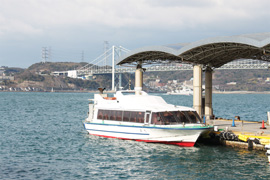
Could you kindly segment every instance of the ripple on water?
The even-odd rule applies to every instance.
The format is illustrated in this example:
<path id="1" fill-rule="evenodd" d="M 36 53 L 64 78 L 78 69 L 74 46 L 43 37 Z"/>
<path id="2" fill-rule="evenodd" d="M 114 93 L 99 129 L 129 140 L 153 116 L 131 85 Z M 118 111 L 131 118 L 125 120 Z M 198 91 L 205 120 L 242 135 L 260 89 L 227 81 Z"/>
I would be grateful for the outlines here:
<path id="1" fill-rule="evenodd" d="M 238 150 L 222 147 L 205 146 L 189 148 L 159 144 L 155 144 L 97 137 L 88 135 L 81 125 L 88 111 L 88 99 L 92 98 L 94 94 L 82 93 L 6 93 L 0 92 L 0 111 L 1 115 L 0 128 L 1 136 L 0 147 L 0 179 L 267 179 L 270 175 L 270 171 L 266 156 L 262 153 L 252 151 Z M 261 117 L 249 112 L 256 112 L 256 114 L 264 114 L 270 100 L 269 96 L 263 95 L 254 96 L 250 95 L 214 95 L 214 112 L 221 115 L 230 118 L 236 114 L 253 119 Z M 170 103 L 188 105 L 192 102 L 192 97 L 186 97 L 166 96 L 166 100 Z M 260 101 L 259 105 L 248 103 L 248 99 Z"/>

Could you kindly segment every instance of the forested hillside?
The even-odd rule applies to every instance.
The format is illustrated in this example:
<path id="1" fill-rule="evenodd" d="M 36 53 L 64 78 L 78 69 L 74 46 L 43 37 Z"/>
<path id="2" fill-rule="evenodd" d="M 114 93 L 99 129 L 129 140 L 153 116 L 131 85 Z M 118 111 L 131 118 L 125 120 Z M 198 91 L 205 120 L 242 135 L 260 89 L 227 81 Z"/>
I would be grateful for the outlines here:
<path id="1" fill-rule="evenodd" d="M 111 74 L 98 75 L 94 75 L 91 80 L 75 79 L 63 76 L 54 76 L 50 74 L 54 71 L 64 71 L 77 69 L 86 65 L 88 63 L 59 62 L 48 62 L 44 63 L 38 63 L 31 65 L 28 69 L 16 68 L 5 68 L 5 75 L 14 76 L 16 80 L 3 80 L 0 82 L 0 86 L 19 88 L 34 87 L 43 91 L 48 91 L 53 88 L 56 90 L 95 90 L 99 87 L 104 87 L 107 89 L 111 89 Z M 236 91 L 270 91 L 270 70 L 215 70 L 213 74 L 213 85 L 217 90 Z M 177 82 L 181 82 L 192 79 L 193 75 L 193 71 L 181 71 L 159 72 L 146 72 L 144 74 L 144 83 L 149 85 L 149 82 L 158 80 L 164 86 L 170 81 L 177 80 Z M 126 73 L 122 75 L 122 87 L 127 90 L 130 86 L 133 90 L 134 84 L 134 73 Z M 118 76 L 116 76 L 116 87 L 118 84 Z M 145 86 L 144 89 L 148 90 L 150 86 Z"/>

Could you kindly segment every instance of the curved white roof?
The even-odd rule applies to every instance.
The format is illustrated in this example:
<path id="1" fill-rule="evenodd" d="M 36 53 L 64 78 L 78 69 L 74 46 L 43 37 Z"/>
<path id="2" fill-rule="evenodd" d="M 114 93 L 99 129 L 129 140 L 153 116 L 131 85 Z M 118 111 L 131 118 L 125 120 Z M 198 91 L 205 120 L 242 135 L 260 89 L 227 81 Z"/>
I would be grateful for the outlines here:
<path id="1" fill-rule="evenodd" d="M 190 43 L 181 44 L 177 44 L 162 46 L 151 46 L 137 49 L 129 53 L 122 57 L 118 65 L 129 63 L 136 63 L 141 60 L 145 64 L 157 63 L 170 61 L 175 62 L 185 62 L 204 65 L 217 68 L 231 61 L 238 59 L 253 59 L 269 61 L 270 63 L 270 32 L 265 33 L 247 34 L 236 36 L 219 37 L 211 38 L 206 39 Z"/>

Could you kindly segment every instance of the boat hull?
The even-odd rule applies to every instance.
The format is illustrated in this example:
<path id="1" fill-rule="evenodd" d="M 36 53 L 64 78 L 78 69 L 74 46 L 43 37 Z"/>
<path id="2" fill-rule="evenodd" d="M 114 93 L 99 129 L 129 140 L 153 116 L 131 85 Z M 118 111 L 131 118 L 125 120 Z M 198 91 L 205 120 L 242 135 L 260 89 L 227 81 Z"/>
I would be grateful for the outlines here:
<path id="1" fill-rule="evenodd" d="M 109 138 L 116 138 L 126 140 L 132 140 L 145 142 L 152 143 L 160 143 L 167 144 L 176 145 L 184 147 L 193 147 L 201 133 L 211 130 L 212 128 L 203 127 L 189 128 L 176 128 L 145 126 L 120 125 L 111 124 L 107 124 L 93 123 L 85 122 L 84 125 L 85 129 L 90 133 L 88 134 Z"/>

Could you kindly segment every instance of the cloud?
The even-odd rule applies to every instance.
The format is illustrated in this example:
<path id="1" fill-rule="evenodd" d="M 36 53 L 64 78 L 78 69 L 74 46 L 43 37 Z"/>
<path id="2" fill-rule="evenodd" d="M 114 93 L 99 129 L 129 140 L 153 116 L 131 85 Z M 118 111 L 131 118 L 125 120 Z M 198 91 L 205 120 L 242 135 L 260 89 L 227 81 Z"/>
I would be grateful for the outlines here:
<path id="1" fill-rule="evenodd" d="M 270 2 L 264 0 L 259 2 L 254 0 L 241 1 L 223 0 L 208 0 L 204 1 L 198 0 L 185 1 L 181 0 L 171 0 L 167 1 L 161 0 L 116 0 L 112 1 L 104 0 L 38 0 L 26 0 L 22 1 L 18 0 L 1 0 L 0 15 L 0 31 L 2 35 L 6 33 L 39 34 L 51 28 L 58 28 L 75 26 L 88 27 L 92 24 L 97 24 L 114 28 L 121 28 L 130 27 L 143 29 L 146 28 L 159 28 L 163 29 L 170 28 L 174 28 L 179 30 L 183 29 L 194 28 L 207 24 L 211 25 L 216 24 L 222 25 L 222 23 L 230 21 L 233 22 L 256 19 L 270 14 L 267 8 L 270 4 Z"/>
<path id="2" fill-rule="evenodd" d="M 24 53 L 24 56 L 17 56 L 21 59 L 27 59 L 28 63 L 37 61 L 42 46 L 52 46 L 64 50 L 70 48 L 78 50 L 89 49 L 84 52 L 96 58 L 103 50 L 103 41 L 107 40 L 112 44 L 126 45 L 131 49 L 149 45 L 158 45 L 194 41 L 210 37 L 233 35 L 248 33 L 267 32 L 270 28 L 270 24 L 266 22 L 270 14 L 270 1 L 266 0 L 197 0 L 86 0 L 0 0 L 0 46 L 2 51 L 0 55 L 0 61 L 5 58 L 8 63 L 12 61 L 17 62 L 15 55 L 11 56 L 6 52 L 11 52 L 10 48 L 17 49 Z M 31 53 L 34 50 L 39 52 Z"/>

